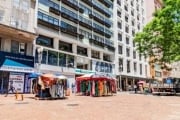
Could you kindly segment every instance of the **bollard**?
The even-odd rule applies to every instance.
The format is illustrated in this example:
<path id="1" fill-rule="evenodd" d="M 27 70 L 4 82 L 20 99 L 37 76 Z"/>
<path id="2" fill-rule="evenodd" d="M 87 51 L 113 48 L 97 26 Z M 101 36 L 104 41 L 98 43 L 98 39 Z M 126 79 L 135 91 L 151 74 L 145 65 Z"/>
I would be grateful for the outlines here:
<path id="1" fill-rule="evenodd" d="M 19 99 L 18 98 L 18 93 L 19 92 L 15 91 L 15 100 Z"/>
<path id="2" fill-rule="evenodd" d="M 23 102 L 24 99 L 23 94 L 21 94 L 21 99 Z"/>

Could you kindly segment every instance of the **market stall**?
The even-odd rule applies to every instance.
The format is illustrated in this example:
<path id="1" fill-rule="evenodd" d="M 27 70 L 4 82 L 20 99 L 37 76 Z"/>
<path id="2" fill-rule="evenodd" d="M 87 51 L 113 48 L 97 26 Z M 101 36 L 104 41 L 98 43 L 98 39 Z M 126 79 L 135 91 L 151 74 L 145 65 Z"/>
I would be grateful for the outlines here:
<path id="1" fill-rule="evenodd" d="M 80 93 L 83 95 L 92 96 L 104 96 L 113 95 L 113 93 L 116 93 L 116 83 L 114 78 L 108 76 L 93 74 L 87 74 L 76 78 L 76 85 L 77 91 L 75 92 Z"/>
<path id="2" fill-rule="evenodd" d="M 37 98 L 44 99 L 49 99 L 47 98 L 51 99 L 60 98 L 65 98 L 66 94 L 65 95 L 67 88 L 67 77 L 63 76 L 62 75 L 58 76 L 51 74 L 42 74 L 38 76 L 37 81 L 35 87 L 36 91 L 35 95 Z"/>

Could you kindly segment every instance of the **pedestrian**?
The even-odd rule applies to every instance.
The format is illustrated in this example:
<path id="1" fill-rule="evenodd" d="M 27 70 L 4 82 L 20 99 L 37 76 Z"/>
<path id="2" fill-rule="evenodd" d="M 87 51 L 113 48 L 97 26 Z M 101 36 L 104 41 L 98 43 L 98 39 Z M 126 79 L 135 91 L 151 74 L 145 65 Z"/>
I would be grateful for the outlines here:
<path id="1" fill-rule="evenodd" d="M 9 88 L 6 93 L 5 97 L 7 97 L 8 93 L 11 91 L 13 94 L 15 92 L 15 88 L 13 86 L 13 81 L 11 81 L 9 87 Z"/>
<path id="2" fill-rule="evenodd" d="M 137 85 L 135 83 L 134 88 L 135 93 L 137 93 Z"/>

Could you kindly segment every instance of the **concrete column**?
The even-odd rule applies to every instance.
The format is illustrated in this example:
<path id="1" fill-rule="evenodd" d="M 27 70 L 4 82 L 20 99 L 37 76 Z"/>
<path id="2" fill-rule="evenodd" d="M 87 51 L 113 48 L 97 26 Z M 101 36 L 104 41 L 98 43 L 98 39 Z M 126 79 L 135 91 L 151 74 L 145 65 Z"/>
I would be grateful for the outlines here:
<path id="1" fill-rule="evenodd" d="M 73 53 L 75 53 L 76 55 L 77 51 L 77 44 L 72 44 Z"/>
<path id="2" fill-rule="evenodd" d="M 127 92 L 128 89 L 128 78 L 126 76 L 125 81 L 125 86 Z"/>
<path id="3" fill-rule="evenodd" d="M 103 52 L 100 52 L 100 59 L 103 60 Z"/>
<path id="4" fill-rule="evenodd" d="M 54 40 L 53 45 L 54 49 L 59 50 L 59 38 L 54 38 Z"/>
<path id="5" fill-rule="evenodd" d="M 32 42 L 28 42 L 27 44 L 26 53 L 27 55 L 32 56 L 33 54 L 32 46 Z"/>
<path id="6" fill-rule="evenodd" d="M 11 50 L 11 39 L 5 38 L 3 38 L 2 41 L 2 50 L 8 52 L 12 51 Z"/>

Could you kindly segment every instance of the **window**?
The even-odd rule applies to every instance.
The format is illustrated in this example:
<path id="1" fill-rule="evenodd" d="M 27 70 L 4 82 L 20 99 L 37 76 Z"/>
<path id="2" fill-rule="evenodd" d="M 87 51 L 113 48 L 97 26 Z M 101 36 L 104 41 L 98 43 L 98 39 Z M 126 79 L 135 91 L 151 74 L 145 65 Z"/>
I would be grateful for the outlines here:
<path id="1" fill-rule="evenodd" d="M 66 66 L 66 56 L 67 58 L 66 54 L 62 53 L 59 53 L 59 66 Z"/>
<path id="2" fill-rule="evenodd" d="M 136 59 L 136 51 L 133 51 L 133 58 Z"/>
<path id="3" fill-rule="evenodd" d="M 88 39 L 92 38 L 92 34 L 91 33 L 86 31 L 82 29 L 79 29 L 79 33 L 83 35 L 84 35 L 85 38 L 90 38 Z"/>
<path id="4" fill-rule="evenodd" d="M 131 0 L 131 6 L 134 6 L 134 2 L 135 1 Z"/>
<path id="5" fill-rule="evenodd" d="M 117 14 L 120 18 L 121 16 L 121 11 L 117 11 Z"/>
<path id="6" fill-rule="evenodd" d="M 134 10 L 131 10 L 131 15 L 134 16 Z"/>
<path id="7" fill-rule="evenodd" d="M 125 21 L 128 22 L 128 16 L 125 16 Z"/>
<path id="8" fill-rule="evenodd" d="M 119 72 L 122 72 L 123 70 L 123 58 L 119 58 Z"/>
<path id="9" fill-rule="evenodd" d="M 118 22 L 118 28 L 121 29 L 122 29 L 122 23 L 120 22 Z"/>
<path id="10" fill-rule="evenodd" d="M 124 8 L 127 12 L 128 10 L 128 6 L 126 5 L 125 4 Z"/>
<path id="11" fill-rule="evenodd" d="M 2 21 L 4 17 L 4 10 L 0 10 L 0 21 Z"/>
<path id="12" fill-rule="evenodd" d="M 100 52 L 93 50 L 91 51 L 92 55 L 92 58 L 95 58 L 100 59 Z"/>
<path id="13" fill-rule="evenodd" d="M 142 75 L 142 64 L 140 64 L 140 75 Z"/>
<path id="14" fill-rule="evenodd" d="M 11 43 L 11 52 L 14 53 L 19 53 L 19 42 L 17 41 L 12 40 Z"/>
<path id="15" fill-rule="evenodd" d="M 117 0 L 117 4 L 121 6 L 121 0 Z"/>
<path id="16" fill-rule="evenodd" d="M 132 30 L 132 35 L 134 38 L 135 32 L 135 30 Z"/>
<path id="17" fill-rule="evenodd" d="M 22 0 L 24 1 L 20 1 L 22 2 L 21 5 L 22 10 L 28 12 L 29 8 L 29 4 L 28 1 Z"/>
<path id="18" fill-rule="evenodd" d="M 137 25 L 138 30 L 140 30 L 140 24 Z"/>
<path id="19" fill-rule="evenodd" d="M 126 36 L 126 44 L 129 44 L 129 38 L 130 37 Z"/>
<path id="20" fill-rule="evenodd" d="M 135 27 L 135 23 L 134 20 L 131 21 L 133 27 L 134 25 Z"/>
<path id="21" fill-rule="evenodd" d="M 129 57 L 130 57 L 130 49 L 128 48 L 126 48 L 126 56 Z"/>
<path id="22" fill-rule="evenodd" d="M 19 43 L 19 50 L 20 54 L 21 54 L 25 55 L 26 53 L 26 44 L 24 43 Z"/>
<path id="23" fill-rule="evenodd" d="M 155 77 L 161 77 L 161 72 L 155 71 Z"/>
<path id="24" fill-rule="evenodd" d="M 83 55 L 84 56 L 88 56 L 87 52 L 87 48 L 82 48 L 84 47 L 77 46 L 77 54 Z"/>
<path id="25" fill-rule="evenodd" d="M 48 54 L 47 50 L 43 49 L 42 55 L 42 59 L 41 63 L 43 64 L 47 64 L 47 54 Z M 36 48 L 35 57 L 35 62 L 38 63 L 38 53 Z"/>
<path id="26" fill-rule="evenodd" d="M 72 44 L 61 41 L 59 41 L 59 50 L 70 52 L 72 52 Z"/>
<path id="27" fill-rule="evenodd" d="M 127 60 L 127 73 L 130 73 L 130 62 L 131 61 Z"/>
<path id="28" fill-rule="evenodd" d="M 133 40 L 133 47 L 135 47 L 135 42 Z"/>
<path id="29" fill-rule="evenodd" d="M 70 67 L 74 67 L 74 56 L 70 55 L 68 55 L 67 58 L 67 65 L 65 66 Z"/>
<path id="30" fill-rule="evenodd" d="M 123 54 L 123 49 L 122 45 L 118 45 L 118 52 L 119 54 Z"/>
<path id="31" fill-rule="evenodd" d="M 133 64 L 134 68 L 134 72 L 137 72 L 137 63 L 135 61 Z"/>
<path id="32" fill-rule="evenodd" d="M 120 33 L 118 33 L 118 40 L 121 41 L 122 41 L 122 34 Z"/>
<path id="33" fill-rule="evenodd" d="M 40 35 L 36 40 L 36 44 L 41 45 L 48 47 L 54 48 L 53 47 L 53 38 L 51 38 L 44 36 Z"/>
<path id="34" fill-rule="evenodd" d="M 111 56 L 108 54 L 103 54 L 103 60 L 106 61 L 111 62 Z"/>
<path id="35" fill-rule="evenodd" d="M 48 51 L 48 63 L 49 65 L 53 65 L 57 66 L 58 62 L 58 52 L 53 51 L 49 50 Z"/>
<path id="36" fill-rule="evenodd" d="M 125 26 L 125 29 L 126 33 L 129 33 L 129 26 Z"/>

